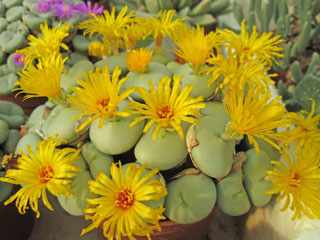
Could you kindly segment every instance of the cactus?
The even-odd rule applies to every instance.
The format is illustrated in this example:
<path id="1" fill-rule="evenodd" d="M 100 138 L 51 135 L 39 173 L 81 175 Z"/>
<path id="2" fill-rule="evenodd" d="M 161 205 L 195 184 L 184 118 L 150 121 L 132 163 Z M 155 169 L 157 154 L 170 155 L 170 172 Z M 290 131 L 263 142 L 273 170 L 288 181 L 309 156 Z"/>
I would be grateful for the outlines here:
<path id="1" fill-rule="evenodd" d="M 287 106 L 288 110 L 293 111 L 299 111 L 303 109 L 311 112 L 312 101 L 311 103 L 310 98 L 314 99 L 317 104 L 320 100 L 320 70 L 319 72 L 320 58 L 318 53 L 314 53 L 311 58 L 310 64 L 304 74 L 300 62 L 296 61 L 292 64 L 290 68 L 291 72 L 290 82 L 283 82 L 281 79 L 278 83 L 279 92 L 283 97 L 283 99 Z M 320 114 L 320 106 L 316 104 L 315 114 Z"/>
<path id="2" fill-rule="evenodd" d="M 198 24 L 201 26 L 208 26 L 213 25 L 217 23 L 216 17 L 231 11 L 230 4 L 230 0 L 203 0 L 199 1 L 183 0 L 179 1 L 163 0 L 147 0 L 137 1 L 133 0 L 125 1 L 112 0 L 111 3 L 115 6 L 117 10 L 121 10 L 125 5 L 128 5 L 128 12 L 135 10 L 138 16 L 147 17 L 146 13 L 153 15 L 161 10 L 172 9 L 176 9 L 176 18 L 184 18 L 189 23 L 194 26 Z"/>

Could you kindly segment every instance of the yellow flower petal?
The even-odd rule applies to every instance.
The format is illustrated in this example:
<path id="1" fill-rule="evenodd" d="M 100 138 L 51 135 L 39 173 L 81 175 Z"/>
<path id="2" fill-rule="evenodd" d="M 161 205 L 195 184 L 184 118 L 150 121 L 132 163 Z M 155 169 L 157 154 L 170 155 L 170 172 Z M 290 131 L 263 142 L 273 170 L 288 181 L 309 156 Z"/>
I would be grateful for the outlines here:
<path id="1" fill-rule="evenodd" d="M 15 84 L 21 87 L 16 88 L 14 91 L 19 91 L 17 95 L 22 93 L 26 94 L 23 99 L 34 97 L 47 97 L 53 99 L 62 96 L 60 84 L 61 75 L 64 68 L 64 62 L 68 58 L 62 59 L 61 53 L 57 55 L 51 54 L 38 60 L 40 62 L 35 66 L 31 65 L 19 72 L 20 79 L 17 80 Z"/>
<path id="2" fill-rule="evenodd" d="M 160 204 L 159 208 L 151 208 L 142 203 L 142 201 L 151 200 L 158 200 L 167 194 L 166 188 L 157 180 L 150 180 L 159 170 L 153 169 L 142 178 L 142 173 L 146 167 L 145 165 L 138 168 L 133 164 L 129 165 L 124 176 L 120 161 L 118 168 L 116 163 L 111 166 L 111 179 L 102 173 L 98 175 L 95 181 L 89 181 L 89 188 L 92 193 L 100 195 L 100 198 L 91 199 L 87 199 L 88 204 L 85 210 L 86 218 L 92 220 L 92 224 L 86 228 L 82 230 L 82 235 L 98 227 L 103 223 L 103 235 L 109 239 L 121 239 L 122 236 L 126 236 L 130 239 L 135 239 L 135 236 L 145 236 L 150 237 L 150 234 L 155 230 L 161 231 L 159 220 L 164 219 L 162 214 L 164 210 Z"/>
<path id="3" fill-rule="evenodd" d="M 140 48 L 140 49 L 132 51 L 125 60 L 128 64 L 127 67 L 129 71 L 137 72 L 142 73 L 146 72 L 148 70 L 153 52 L 145 48 Z"/>
<path id="4" fill-rule="evenodd" d="M 61 149 L 55 148 L 65 141 L 59 140 L 55 142 L 53 141 L 57 136 L 48 138 L 37 144 L 36 155 L 33 154 L 30 145 L 28 149 L 29 156 L 20 150 L 21 157 L 18 160 L 18 165 L 17 169 L 11 169 L 7 171 L 5 177 L 0 178 L 0 181 L 23 185 L 23 187 L 6 201 L 5 204 L 6 205 L 16 200 L 16 205 L 20 213 L 24 214 L 27 208 L 28 203 L 33 211 L 37 213 L 37 218 L 39 218 L 40 214 L 38 210 L 38 199 L 42 196 L 43 203 L 48 209 L 53 210 L 53 209 L 47 198 L 46 191 L 47 190 L 55 196 L 63 195 L 67 195 L 71 192 L 68 186 L 75 171 L 80 171 L 80 169 L 71 165 L 78 157 L 79 150 L 72 148 L 67 148 Z"/>
<path id="5" fill-rule="evenodd" d="M 68 24 L 63 24 L 63 26 L 61 21 L 56 27 L 50 28 L 48 27 L 47 22 L 40 25 L 40 29 L 42 33 L 42 37 L 36 37 L 30 34 L 28 37 L 29 42 L 28 43 L 29 47 L 16 51 L 16 53 L 24 54 L 25 58 L 25 66 L 30 65 L 31 67 L 31 63 L 34 59 L 41 58 L 45 58 L 49 55 L 56 55 L 60 54 L 60 48 L 67 50 L 69 49 L 66 44 L 61 41 L 70 34 L 66 32 L 68 31 L 70 27 Z"/>
<path id="6" fill-rule="evenodd" d="M 255 139 L 255 137 L 263 139 L 279 149 L 279 146 L 269 139 L 277 140 L 281 140 L 281 135 L 275 132 L 276 129 L 280 127 L 288 127 L 292 125 L 285 120 L 286 110 L 283 103 L 282 105 L 279 101 L 282 97 L 279 97 L 270 101 L 271 97 L 269 88 L 265 93 L 262 89 L 256 88 L 249 84 L 248 92 L 245 97 L 244 89 L 238 91 L 230 90 L 223 93 L 225 94 L 224 105 L 227 112 L 231 119 L 231 128 L 228 133 L 231 137 L 234 133 L 238 136 L 247 135 L 250 143 L 254 143 L 255 150 L 259 155 L 259 146 Z"/>
<path id="7" fill-rule="evenodd" d="M 121 32 L 128 27 L 132 20 L 130 19 L 134 17 L 134 12 L 127 13 L 128 6 L 125 6 L 116 16 L 115 11 L 115 7 L 112 8 L 111 13 L 109 11 L 105 10 L 103 15 L 97 15 L 91 14 L 95 18 L 91 18 L 79 24 L 79 29 L 84 29 L 84 35 L 89 35 L 90 38 L 94 35 L 102 35 L 104 42 L 108 42 L 117 41 L 120 37 Z"/>
<path id="8" fill-rule="evenodd" d="M 319 127 L 320 114 L 314 116 L 315 110 L 315 101 L 311 98 L 312 104 L 312 108 L 310 113 L 305 111 L 298 113 L 291 112 L 286 115 L 286 117 L 291 124 L 295 126 L 295 127 L 286 131 L 280 133 L 287 139 L 283 143 L 288 146 L 289 144 L 294 143 L 298 144 L 300 146 L 302 145 L 310 147 L 314 151 L 320 150 L 320 131 Z"/>
<path id="9" fill-rule="evenodd" d="M 166 128 L 173 127 L 179 134 L 182 140 L 184 136 L 181 126 L 181 120 L 188 122 L 194 122 L 195 116 L 193 115 L 200 116 L 199 108 L 204 108 L 205 104 L 203 101 L 203 97 L 193 98 L 189 96 L 194 86 L 186 86 L 180 93 L 180 84 L 181 76 L 173 76 L 174 83 L 172 89 L 170 86 L 171 80 L 169 77 L 165 77 L 160 80 L 158 87 L 158 91 L 156 90 L 151 81 L 149 81 L 150 88 L 150 92 L 138 86 L 136 89 L 145 103 L 133 102 L 129 103 L 130 112 L 134 114 L 140 114 L 145 116 L 143 117 L 137 117 L 130 126 L 131 126 L 144 119 L 152 119 L 145 125 L 144 132 L 147 132 L 153 123 L 157 123 L 152 138 L 155 140 L 161 128 L 165 129 Z"/>
<path id="10" fill-rule="evenodd" d="M 223 43 L 218 40 L 218 35 L 212 32 L 205 34 L 204 29 L 198 25 L 196 29 L 191 29 L 186 32 L 183 37 L 180 37 L 176 42 L 178 49 L 175 49 L 175 54 L 187 61 L 191 64 L 194 69 L 198 68 L 204 65 L 206 61 L 210 56 L 211 53 L 213 53 L 214 49 L 219 47 Z"/>
<path id="11" fill-rule="evenodd" d="M 108 69 L 105 65 L 102 69 L 98 68 L 95 71 L 91 70 L 88 75 L 84 72 L 84 80 L 78 79 L 78 82 L 81 87 L 73 87 L 71 90 L 77 95 L 68 95 L 67 101 L 76 106 L 70 107 L 71 109 L 83 111 L 84 112 L 75 116 L 72 119 L 86 115 L 92 116 L 81 125 L 76 131 L 79 131 L 96 119 L 101 118 L 99 125 L 99 127 L 102 127 L 104 120 L 109 119 L 115 116 L 121 116 L 126 117 L 130 115 L 127 110 L 119 111 L 118 106 L 121 101 L 130 95 L 130 93 L 135 90 L 132 88 L 126 90 L 119 95 L 119 93 L 121 86 L 128 78 L 124 78 L 119 81 L 119 77 L 122 71 L 117 66 L 114 70 L 110 80 L 110 74 Z"/>
<path id="12" fill-rule="evenodd" d="M 259 60 L 266 61 L 270 65 L 272 64 L 272 60 L 275 60 L 274 56 L 282 57 L 284 55 L 280 52 L 284 49 L 277 46 L 277 45 L 285 40 L 280 39 L 281 36 L 279 35 L 272 37 L 273 32 L 266 33 L 264 32 L 259 38 L 259 34 L 256 30 L 256 26 L 253 26 L 252 32 L 250 36 L 246 29 L 245 22 L 245 18 L 241 24 L 241 32 L 240 36 L 232 31 L 224 28 L 224 31 L 218 30 L 218 32 L 222 37 L 225 43 L 225 45 L 228 49 L 232 49 L 239 60 L 243 63 L 253 59 L 256 58 Z"/>
<path id="13" fill-rule="evenodd" d="M 304 214 L 310 218 L 316 218 L 320 219 L 320 173 L 319 156 L 314 152 L 302 146 L 295 149 L 296 156 L 288 150 L 284 150 L 282 154 L 285 164 L 273 161 L 272 163 L 277 166 L 273 170 L 267 171 L 268 176 L 267 180 L 271 181 L 275 188 L 267 192 L 267 194 L 279 194 L 277 201 L 285 198 L 285 202 L 280 211 L 283 211 L 289 208 L 294 212 L 292 220 L 299 218 Z"/>

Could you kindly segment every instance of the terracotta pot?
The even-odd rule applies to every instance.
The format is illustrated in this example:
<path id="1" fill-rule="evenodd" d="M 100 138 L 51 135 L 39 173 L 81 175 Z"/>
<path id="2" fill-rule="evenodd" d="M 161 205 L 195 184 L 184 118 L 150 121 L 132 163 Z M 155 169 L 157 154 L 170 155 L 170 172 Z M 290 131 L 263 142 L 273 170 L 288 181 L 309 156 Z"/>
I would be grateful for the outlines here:
<path id="1" fill-rule="evenodd" d="M 23 108 L 25 115 L 30 116 L 30 115 L 35 108 L 40 105 L 45 103 L 48 99 L 45 97 L 37 97 L 28 99 L 23 101 L 23 96 L 25 96 L 21 94 L 16 97 L 15 98 L 15 94 L 11 94 L 7 95 L 0 95 L 0 100 L 3 100 L 13 102 L 17 104 Z"/>
<path id="2" fill-rule="evenodd" d="M 210 224 L 217 209 L 217 205 L 206 218 L 198 222 L 191 224 L 183 224 L 177 223 L 173 221 L 168 220 L 160 222 L 161 232 L 156 231 L 152 234 L 150 236 L 152 240 L 206 240 L 208 233 Z M 147 237 L 135 236 L 136 240 L 147 240 Z M 128 240 L 128 237 L 122 237 L 122 240 Z"/>
<path id="3" fill-rule="evenodd" d="M 24 240 L 28 239 L 32 231 L 34 224 L 35 219 L 35 215 L 30 209 L 23 215 L 19 213 L 17 208 L 14 202 L 6 206 L 5 206 L 0 201 L 0 239 L 7 240 Z"/>

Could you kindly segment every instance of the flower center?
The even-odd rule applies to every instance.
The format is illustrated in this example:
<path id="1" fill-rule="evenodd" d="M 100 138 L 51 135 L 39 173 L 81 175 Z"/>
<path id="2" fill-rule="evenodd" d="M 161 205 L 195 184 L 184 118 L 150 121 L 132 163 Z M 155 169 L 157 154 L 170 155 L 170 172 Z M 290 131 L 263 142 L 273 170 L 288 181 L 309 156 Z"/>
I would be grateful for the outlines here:
<path id="1" fill-rule="evenodd" d="M 243 50 L 246 51 L 250 50 L 250 47 L 244 47 Z"/>
<path id="2" fill-rule="evenodd" d="M 104 98 L 96 102 L 96 104 L 102 108 L 106 111 L 108 111 L 108 107 L 110 100 L 110 98 L 108 97 L 106 98 Z"/>
<path id="3" fill-rule="evenodd" d="M 46 7 L 46 3 L 44 2 L 42 2 L 41 5 L 42 8 Z"/>
<path id="4" fill-rule="evenodd" d="M 124 210 L 125 210 L 132 206 L 133 205 L 135 200 L 134 195 L 129 189 L 126 188 L 122 190 L 117 192 L 117 196 L 115 202 L 115 206 L 116 208 L 120 208 Z"/>
<path id="5" fill-rule="evenodd" d="M 18 61 L 20 62 L 18 63 L 23 63 L 25 59 L 26 58 L 22 55 L 20 56 Z"/>
<path id="6" fill-rule="evenodd" d="M 38 170 L 38 174 L 40 178 L 40 182 L 42 183 L 46 183 L 54 177 L 54 171 L 51 166 L 44 166 Z"/>
<path id="7" fill-rule="evenodd" d="M 168 106 L 166 106 L 162 108 L 157 110 L 157 114 L 160 118 L 164 118 L 171 119 L 169 118 L 173 117 L 173 113 L 170 107 Z"/>
<path id="8" fill-rule="evenodd" d="M 70 9 L 69 8 L 66 4 L 63 8 L 63 11 L 66 12 Z"/>
<path id="9" fill-rule="evenodd" d="M 300 178 L 299 174 L 295 172 L 293 176 L 293 177 L 290 178 L 289 182 L 289 186 L 294 188 L 299 186 L 300 184 Z"/>
<path id="10" fill-rule="evenodd" d="M 181 64 L 187 63 L 186 62 L 186 60 L 179 55 L 175 54 L 174 57 L 175 61 Z"/>

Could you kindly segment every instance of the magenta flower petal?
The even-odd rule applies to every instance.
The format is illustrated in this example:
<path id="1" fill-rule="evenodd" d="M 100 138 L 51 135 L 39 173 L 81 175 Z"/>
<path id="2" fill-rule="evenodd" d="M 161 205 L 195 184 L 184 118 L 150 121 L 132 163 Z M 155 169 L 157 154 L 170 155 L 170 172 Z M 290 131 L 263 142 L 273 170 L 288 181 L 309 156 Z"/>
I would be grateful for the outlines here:
<path id="1" fill-rule="evenodd" d="M 48 3 L 50 6 L 60 4 L 64 1 L 62 0 L 49 0 Z"/>
<path id="2" fill-rule="evenodd" d="M 49 3 L 45 1 L 39 1 L 36 6 L 36 10 L 41 13 L 45 13 L 50 11 L 51 9 L 51 7 Z"/>
<path id="3" fill-rule="evenodd" d="M 64 17 L 68 19 L 69 18 L 77 14 L 78 13 L 78 9 L 73 5 L 71 4 L 73 3 L 69 3 L 61 2 L 63 3 L 56 4 L 55 7 L 54 15 L 59 17 L 60 19 L 64 18 Z"/>
<path id="4" fill-rule="evenodd" d="M 87 4 L 83 3 L 81 3 L 77 5 L 76 6 L 77 9 L 81 12 L 85 14 L 90 15 L 92 13 L 96 15 L 101 14 L 103 13 L 104 9 L 104 7 L 102 6 L 99 7 L 97 3 L 94 4 L 92 9 L 92 5 L 91 1 L 87 1 Z"/>
<path id="5" fill-rule="evenodd" d="M 16 54 L 13 56 L 13 60 L 17 66 L 23 66 L 25 63 L 25 56 L 21 54 Z"/>

